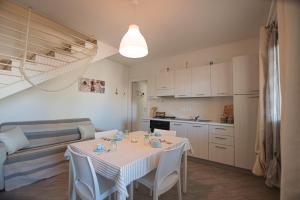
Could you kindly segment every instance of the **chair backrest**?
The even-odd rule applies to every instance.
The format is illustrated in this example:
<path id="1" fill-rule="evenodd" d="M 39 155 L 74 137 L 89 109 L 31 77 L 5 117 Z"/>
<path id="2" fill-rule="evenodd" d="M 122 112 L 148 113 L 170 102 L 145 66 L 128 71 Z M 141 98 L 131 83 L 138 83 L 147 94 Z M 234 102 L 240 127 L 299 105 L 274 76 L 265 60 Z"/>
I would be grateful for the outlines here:
<path id="1" fill-rule="evenodd" d="M 176 136 L 176 131 L 172 130 L 168 130 L 158 129 L 154 129 L 154 133 L 155 131 L 159 131 L 162 135 L 171 136 Z"/>
<path id="2" fill-rule="evenodd" d="M 108 131 L 96 132 L 95 135 L 95 139 L 100 139 L 100 138 L 112 136 L 116 134 L 117 132 L 118 134 L 118 130 L 110 130 Z"/>
<path id="3" fill-rule="evenodd" d="M 70 146 L 68 146 L 68 150 L 70 153 L 70 159 L 72 166 L 74 181 L 75 190 L 78 196 L 82 199 L 91 199 L 95 200 L 100 198 L 100 193 L 98 180 L 93 166 L 90 158 L 87 156 L 82 155 L 72 150 Z"/>
<path id="4" fill-rule="evenodd" d="M 184 146 L 185 145 L 183 142 L 182 144 L 173 149 L 164 151 L 161 156 L 159 162 L 155 177 L 155 187 L 159 187 L 159 185 L 166 177 L 175 172 L 176 173 L 180 174 L 180 170 L 181 160 L 183 152 Z"/>

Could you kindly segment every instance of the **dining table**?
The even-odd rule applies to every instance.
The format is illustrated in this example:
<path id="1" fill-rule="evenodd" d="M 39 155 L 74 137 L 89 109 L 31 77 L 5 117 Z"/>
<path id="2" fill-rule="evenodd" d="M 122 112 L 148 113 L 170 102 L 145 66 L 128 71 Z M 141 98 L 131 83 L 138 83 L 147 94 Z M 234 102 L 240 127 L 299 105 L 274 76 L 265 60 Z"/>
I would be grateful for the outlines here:
<path id="1" fill-rule="evenodd" d="M 192 150 L 189 140 L 185 138 L 168 135 L 162 135 L 159 137 L 152 135 L 149 136 L 149 140 L 145 140 L 145 135 L 148 132 L 140 131 L 136 131 L 128 134 L 121 140 L 116 142 L 116 149 L 111 149 L 111 142 L 109 138 L 103 138 L 88 140 L 70 144 L 70 147 L 76 152 L 90 157 L 94 168 L 97 174 L 114 181 L 117 192 L 117 200 L 133 199 L 133 182 L 146 175 L 157 168 L 160 156 L 165 150 L 171 149 L 184 143 L 183 162 L 183 169 L 182 190 L 185 194 L 187 190 L 187 152 Z M 69 196 L 71 200 L 74 197 L 72 171 L 71 173 L 72 168 L 70 166 L 69 191 Z M 154 147 L 148 142 L 154 139 L 162 141 L 160 147 Z M 98 145 L 105 146 L 108 151 L 100 152 L 95 151 Z M 67 159 L 69 154 L 68 149 L 65 154 Z"/>

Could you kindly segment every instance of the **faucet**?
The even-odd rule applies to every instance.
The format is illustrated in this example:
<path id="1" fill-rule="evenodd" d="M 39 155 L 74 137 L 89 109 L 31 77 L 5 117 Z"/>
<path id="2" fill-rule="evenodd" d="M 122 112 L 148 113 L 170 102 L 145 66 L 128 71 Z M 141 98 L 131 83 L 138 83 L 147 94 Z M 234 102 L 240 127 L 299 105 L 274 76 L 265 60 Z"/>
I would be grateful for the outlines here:
<path id="1" fill-rule="evenodd" d="M 194 117 L 195 122 L 196 121 L 201 117 L 198 115 Z"/>

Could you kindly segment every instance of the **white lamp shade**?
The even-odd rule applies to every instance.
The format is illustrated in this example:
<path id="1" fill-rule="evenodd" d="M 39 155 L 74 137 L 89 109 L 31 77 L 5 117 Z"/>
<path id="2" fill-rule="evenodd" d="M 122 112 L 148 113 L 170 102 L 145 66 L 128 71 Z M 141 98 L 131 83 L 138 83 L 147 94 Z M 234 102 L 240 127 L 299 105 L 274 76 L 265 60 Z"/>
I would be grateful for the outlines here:
<path id="1" fill-rule="evenodd" d="M 142 34 L 141 34 L 138 26 L 136 25 L 130 25 L 128 30 L 126 34 L 123 37 L 120 44 L 119 50 L 120 54 L 126 57 L 133 58 L 140 58 L 146 56 L 148 53 L 148 49 L 146 41 Z"/>

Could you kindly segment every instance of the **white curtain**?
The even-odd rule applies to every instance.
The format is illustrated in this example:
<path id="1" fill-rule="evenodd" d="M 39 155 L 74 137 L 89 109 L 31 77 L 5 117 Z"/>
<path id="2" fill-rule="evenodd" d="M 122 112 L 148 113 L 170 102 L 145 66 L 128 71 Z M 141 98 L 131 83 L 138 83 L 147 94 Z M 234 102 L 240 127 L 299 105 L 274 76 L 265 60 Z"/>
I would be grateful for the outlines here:
<path id="1" fill-rule="evenodd" d="M 278 35 L 276 23 L 272 23 L 269 27 L 262 27 L 260 34 L 260 63 L 260 96 L 258 118 L 258 123 L 256 139 L 256 161 L 252 171 L 257 175 L 266 177 L 266 184 L 271 187 L 273 186 L 280 187 L 280 132 L 281 110 L 280 76 L 279 66 L 278 43 Z"/>

